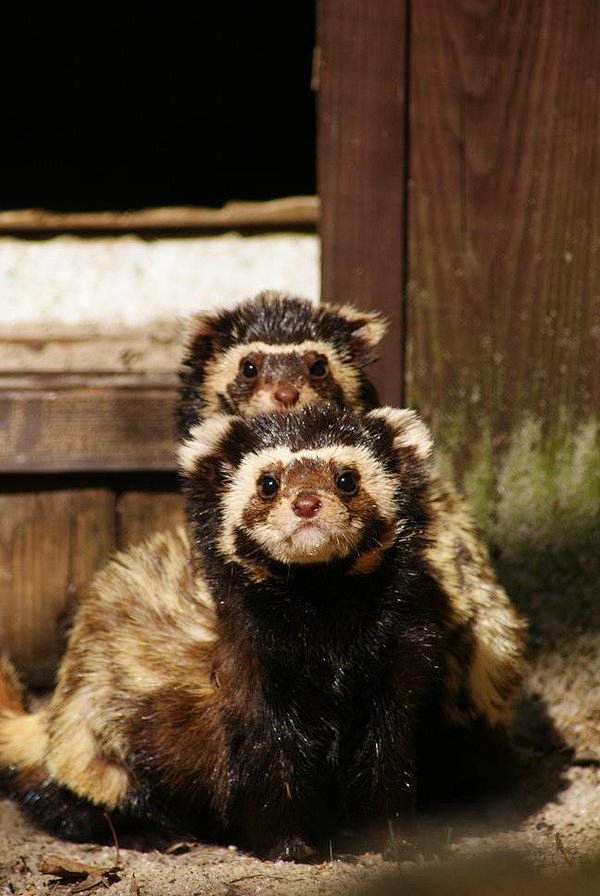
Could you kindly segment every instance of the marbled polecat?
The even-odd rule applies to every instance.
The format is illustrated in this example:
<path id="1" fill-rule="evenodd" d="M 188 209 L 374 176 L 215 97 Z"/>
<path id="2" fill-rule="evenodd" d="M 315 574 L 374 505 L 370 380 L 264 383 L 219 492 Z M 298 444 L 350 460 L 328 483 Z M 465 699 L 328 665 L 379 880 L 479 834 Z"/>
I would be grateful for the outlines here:
<path id="1" fill-rule="evenodd" d="M 180 391 L 178 409 L 178 433 L 181 438 L 187 437 L 192 425 L 211 414 L 222 412 L 248 417 L 260 412 L 286 410 L 312 402 L 333 401 L 357 411 L 367 410 L 378 405 L 377 394 L 362 369 L 375 359 L 375 349 L 385 332 L 387 324 L 377 312 L 360 311 L 349 306 L 315 305 L 307 300 L 272 291 L 265 291 L 231 309 L 198 314 L 191 319 L 180 374 Z"/>
<path id="2" fill-rule="evenodd" d="M 12 789 L 38 822 L 65 836 L 87 837 L 106 825 L 102 815 L 177 820 L 196 836 L 234 842 L 263 856 L 299 859 L 324 846 L 341 829 L 387 829 L 387 819 L 409 820 L 416 792 L 442 776 L 457 779 L 467 745 L 474 756 L 507 727 L 521 672 L 523 626 L 492 572 L 464 510 L 430 472 L 430 433 L 412 411 L 381 408 L 362 416 L 325 404 L 251 419 L 219 415 L 194 428 L 180 450 L 190 532 L 155 537 L 144 546 L 120 555 L 101 573 L 78 610 L 49 711 L 30 715 L 21 706 L 18 686 L 8 664 L 0 681 L 0 764 L 10 776 Z"/>

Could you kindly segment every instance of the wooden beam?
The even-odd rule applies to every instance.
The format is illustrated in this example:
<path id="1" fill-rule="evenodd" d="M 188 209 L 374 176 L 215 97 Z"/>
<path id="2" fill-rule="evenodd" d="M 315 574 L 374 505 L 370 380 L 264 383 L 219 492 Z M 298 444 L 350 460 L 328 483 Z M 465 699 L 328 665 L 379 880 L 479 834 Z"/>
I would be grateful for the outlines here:
<path id="1" fill-rule="evenodd" d="M 179 207 L 150 208 L 123 212 L 98 212 L 58 213 L 41 209 L 29 209 L 0 212 L 0 233 L 52 232 L 130 232 L 155 231 L 179 233 L 185 231 L 252 229 L 315 228 L 318 220 L 319 208 L 318 198 L 311 196 L 297 196 L 261 202 L 231 201 L 221 208 Z"/>
<path id="2" fill-rule="evenodd" d="M 115 376 L 89 377 L 65 375 L 61 377 L 0 378 L 0 473 L 11 473 L 88 471 L 171 470 L 176 468 L 174 414 L 176 395 L 176 377 Z"/>
<path id="3" fill-rule="evenodd" d="M 318 46 L 316 79 L 318 86 L 318 190 L 321 200 L 322 276 L 322 297 L 328 301 L 350 302 L 362 308 L 380 309 L 392 322 L 374 376 L 382 401 L 399 404 L 403 401 L 406 165 L 406 105 L 407 3 L 387 0 L 318 0 Z"/>

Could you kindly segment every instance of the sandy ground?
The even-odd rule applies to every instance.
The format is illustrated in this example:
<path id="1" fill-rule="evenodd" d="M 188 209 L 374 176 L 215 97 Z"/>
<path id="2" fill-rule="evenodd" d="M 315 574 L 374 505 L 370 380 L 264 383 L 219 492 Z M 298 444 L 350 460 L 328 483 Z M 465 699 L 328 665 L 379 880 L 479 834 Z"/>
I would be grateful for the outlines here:
<path id="1" fill-rule="evenodd" d="M 0 896 L 46 894 L 62 895 L 109 890 L 112 896 L 253 896 L 259 894 L 322 896 L 345 894 L 352 896 L 579 896 L 600 896 L 600 685 L 597 584 L 600 579 L 600 552 L 594 550 L 595 541 L 577 556 L 583 574 L 576 573 L 572 556 L 563 580 L 551 566 L 553 590 L 545 583 L 536 591 L 523 564 L 502 564 L 511 592 L 530 618 L 531 660 L 524 697 L 518 709 L 516 731 L 521 770 L 510 793 L 461 814 L 448 808 L 434 816 L 419 816 L 411 848 L 385 859 L 381 855 L 337 856 L 332 843 L 332 860 L 315 865 L 263 862 L 230 848 L 196 843 L 167 844 L 147 835 L 127 839 L 120 833 L 118 846 L 72 844 L 49 837 L 29 825 L 14 804 L 0 799 Z M 492 856 L 480 871 L 478 863 L 487 854 Z M 84 866 L 73 871 L 73 862 Z"/>
<path id="2" fill-rule="evenodd" d="M 529 880 L 532 870 L 545 882 L 566 879 L 564 893 L 600 893 L 600 769 L 596 761 L 582 760 L 561 767 L 561 756 L 554 751 L 545 755 L 531 754 L 515 791 L 498 803 L 481 806 L 469 816 L 420 817 L 414 847 L 400 853 L 394 861 L 377 854 L 337 857 L 317 865 L 306 865 L 264 862 L 238 852 L 233 845 L 225 849 L 198 843 L 162 844 L 160 850 L 146 839 L 143 850 L 122 842 L 119 847 L 66 843 L 31 828 L 15 805 L 6 800 L 0 802 L 0 894 L 66 894 L 110 890 L 111 896 L 180 896 L 249 896 L 253 894 L 320 894 L 351 894 L 383 890 L 393 882 L 390 892 L 412 893 L 425 872 L 434 874 L 434 883 L 421 883 L 423 893 L 448 893 L 465 860 L 469 870 L 479 856 L 493 854 L 485 879 L 488 885 L 507 863 L 529 893 L 537 878 Z M 518 896 L 519 888 L 509 890 Z"/>

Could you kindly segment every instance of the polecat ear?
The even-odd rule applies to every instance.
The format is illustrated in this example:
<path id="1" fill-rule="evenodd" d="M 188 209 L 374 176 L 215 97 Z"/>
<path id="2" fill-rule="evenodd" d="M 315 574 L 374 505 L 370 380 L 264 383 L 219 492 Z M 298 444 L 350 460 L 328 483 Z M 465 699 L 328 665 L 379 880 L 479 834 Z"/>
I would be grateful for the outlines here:
<path id="1" fill-rule="evenodd" d="M 399 450 L 408 448 L 413 450 L 418 458 L 423 461 L 430 460 L 433 449 L 433 439 L 429 429 L 413 409 L 401 409 L 385 406 L 370 411 L 365 415 L 367 419 L 383 419 L 392 431 L 394 449 Z"/>
<path id="2" fill-rule="evenodd" d="M 378 311 L 365 311 L 357 309 L 349 305 L 345 305 L 335 309 L 337 314 L 351 326 L 351 347 L 353 360 L 359 367 L 370 363 L 376 359 L 376 350 L 388 327 L 388 322 Z"/>
<path id="3" fill-rule="evenodd" d="M 219 322 L 223 315 L 223 309 L 196 313 L 185 321 L 183 334 L 184 350 L 183 364 L 196 364 L 207 361 L 214 352 L 213 342 L 219 331 Z"/>
<path id="4" fill-rule="evenodd" d="M 209 455 L 220 454 L 220 447 L 233 428 L 240 423 L 240 418 L 224 414 L 220 414 L 210 417 L 205 421 L 192 427 L 188 436 L 179 447 L 177 453 L 180 472 L 185 476 L 191 476 L 197 468 L 200 461 Z"/>

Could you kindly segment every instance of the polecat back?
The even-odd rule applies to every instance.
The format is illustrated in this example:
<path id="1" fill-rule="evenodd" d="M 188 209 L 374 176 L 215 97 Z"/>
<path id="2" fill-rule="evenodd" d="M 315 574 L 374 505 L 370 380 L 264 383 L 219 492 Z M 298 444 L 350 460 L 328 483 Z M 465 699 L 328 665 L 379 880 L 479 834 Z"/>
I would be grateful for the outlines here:
<path id="1" fill-rule="evenodd" d="M 378 400 L 374 389 L 362 369 L 374 360 L 376 347 L 387 329 L 383 318 L 376 312 L 359 311 L 348 306 L 314 305 L 310 301 L 279 292 L 265 291 L 231 309 L 198 314 L 191 320 L 180 376 L 180 392 L 178 410 L 178 433 L 181 438 L 186 437 L 193 425 L 210 414 L 221 412 L 248 417 L 261 412 L 287 410 L 313 402 L 331 401 L 358 411 L 376 407 Z"/>

